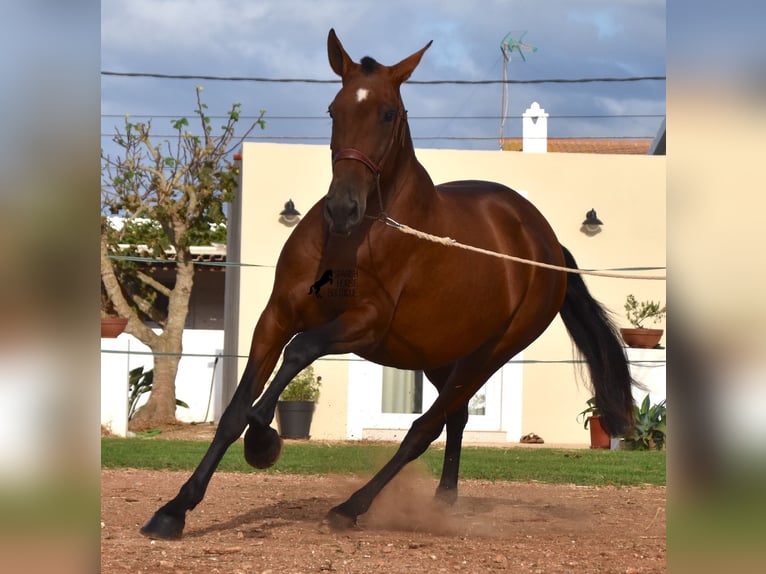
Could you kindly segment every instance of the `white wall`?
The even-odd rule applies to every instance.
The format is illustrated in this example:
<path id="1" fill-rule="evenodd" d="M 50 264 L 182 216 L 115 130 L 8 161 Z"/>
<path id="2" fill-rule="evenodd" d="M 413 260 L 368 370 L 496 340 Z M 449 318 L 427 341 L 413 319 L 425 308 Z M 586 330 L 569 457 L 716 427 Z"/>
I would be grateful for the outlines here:
<path id="1" fill-rule="evenodd" d="M 529 198 L 548 219 L 561 241 L 572 251 L 581 268 L 613 268 L 639 266 L 665 266 L 666 256 L 665 156 L 528 153 L 423 149 L 415 152 L 436 183 L 458 179 L 483 179 L 497 181 L 527 193 Z M 237 354 L 247 354 L 252 331 L 271 291 L 277 257 L 292 229 L 278 223 L 278 215 L 287 199 L 293 199 L 298 210 L 304 213 L 326 193 L 331 177 L 330 153 L 326 146 L 247 143 L 243 146 L 241 203 L 239 214 L 242 218 L 241 261 L 258 267 L 242 267 L 239 296 L 231 304 L 239 320 L 236 336 Z M 556 319 L 546 332 L 524 352 L 530 363 L 523 366 L 521 432 L 536 432 L 552 443 L 587 443 L 589 438 L 576 419 L 590 395 L 572 364 L 563 362 L 573 358 L 571 342 L 560 319 Z M 342 439 L 359 432 L 348 412 L 356 407 L 348 402 L 348 369 L 339 369 L 328 378 L 314 418 L 312 437 L 327 439 Z M 622 310 L 627 293 L 634 293 L 638 299 L 665 300 L 665 282 L 587 277 L 586 282 L 593 295 L 613 312 L 619 326 L 628 326 Z M 590 238 L 579 231 L 586 212 L 594 207 L 605 224 L 601 233 Z M 643 373 L 658 377 L 665 371 L 643 369 Z M 245 365 L 240 360 L 239 373 Z"/>
<path id="2" fill-rule="evenodd" d="M 223 352 L 223 330 L 185 330 L 183 336 L 183 351 L 186 356 L 181 359 L 176 380 L 176 397 L 188 404 L 189 408 L 176 408 L 176 417 L 183 422 L 202 422 L 218 420 L 223 409 L 221 394 L 221 361 L 216 365 L 215 357 Z M 153 357 L 149 348 L 131 335 L 123 333 L 116 339 L 101 338 L 101 424 L 119 436 L 127 436 L 128 373 L 132 369 L 143 365 L 145 371 L 153 367 Z M 143 404 L 149 397 L 145 393 L 138 405 Z"/>

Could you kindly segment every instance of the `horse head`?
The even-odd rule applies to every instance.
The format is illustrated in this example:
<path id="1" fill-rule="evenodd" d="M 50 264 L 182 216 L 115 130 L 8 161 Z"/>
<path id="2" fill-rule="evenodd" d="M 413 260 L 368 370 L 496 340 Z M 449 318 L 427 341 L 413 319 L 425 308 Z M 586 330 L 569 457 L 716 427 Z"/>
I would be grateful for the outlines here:
<path id="1" fill-rule="evenodd" d="M 366 212 L 369 198 L 373 197 L 382 212 L 384 202 L 381 182 L 394 166 L 394 157 L 405 144 L 411 145 L 406 122 L 406 114 L 398 88 L 408 79 L 431 43 L 393 66 L 385 66 L 366 56 L 358 64 L 350 58 L 332 28 L 328 36 L 328 59 L 333 71 L 342 78 L 342 87 L 328 108 L 332 121 L 331 147 L 333 167 L 333 177 L 325 200 L 324 215 L 332 233 L 347 235 L 361 223 Z"/>

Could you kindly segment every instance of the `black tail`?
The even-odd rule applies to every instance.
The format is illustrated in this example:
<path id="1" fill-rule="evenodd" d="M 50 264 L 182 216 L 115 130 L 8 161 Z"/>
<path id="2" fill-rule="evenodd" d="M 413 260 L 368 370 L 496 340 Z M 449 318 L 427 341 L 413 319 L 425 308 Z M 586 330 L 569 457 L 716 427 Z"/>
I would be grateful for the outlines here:
<path id="1" fill-rule="evenodd" d="M 585 360 L 588 366 L 596 404 L 600 414 L 602 424 L 611 436 L 622 436 L 633 427 L 633 401 L 631 387 L 633 383 L 626 354 L 622 345 L 619 333 L 605 309 L 591 296 L 580 274 L 569 273 L 565 300 L 560 311 L 563 321 L 580 354 Z M 576 262 L 570 252 L 562 246 L 567 268 L 578 269 Z"/>

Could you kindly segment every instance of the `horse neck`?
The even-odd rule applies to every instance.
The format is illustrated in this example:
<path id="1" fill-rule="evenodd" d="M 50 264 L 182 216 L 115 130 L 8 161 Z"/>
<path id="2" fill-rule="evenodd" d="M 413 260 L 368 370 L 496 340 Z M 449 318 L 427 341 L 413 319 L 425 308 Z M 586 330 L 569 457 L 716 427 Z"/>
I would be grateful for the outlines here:
<path id="1" fill-rule="evenodd" d="M 410 135 L 408 126 L 406 126 L 401 146 L 397 151 L 392 171 L 389 180 L 382 182 L 384 197 L 384 210 L 389 211 L 391 216 L 397 210 L 397 206 L 404 205 L 409 212 L 414 208 L 427 205 L 435 196 L 435 188 L 429 174 L 417 158 L 415 152 Z"/>

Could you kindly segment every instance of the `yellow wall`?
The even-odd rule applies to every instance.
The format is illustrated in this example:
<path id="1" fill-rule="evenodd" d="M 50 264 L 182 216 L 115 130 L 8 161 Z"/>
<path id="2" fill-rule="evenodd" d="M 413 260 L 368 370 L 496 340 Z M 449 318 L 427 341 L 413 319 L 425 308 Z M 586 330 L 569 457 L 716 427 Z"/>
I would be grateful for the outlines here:
<path id="1" fill-rule="evenodd" d="M 558 153 L 536 154 L 496 151 L 428 150 L 417 150 L 418 157 L 437 183 L 457 179 L 492 179 L 525 193 L 547 218 L 563 244 L 569 248 L 582 268 L 666 266 L 665 156 L 562 154 Z M 331 177 L 329 148 L 325 146 L 246 143 L 243 148 L 242 185 L 242 262 L 266 267 L 243 267 L 239 306 L 240 326 L 238 354 L 247 355 L 252 330 L 271 290 L 275 261 L 291 230 L 278 222 L 278 215 L 289 198 L 303 214 L 326 193 Z M 571 365 L 529 364 L 524 367 L 523 432 L 535 432 L 551 443 L 587 443 L 587 435 L 575 418 L 590 395 Z M 311 434 L 318 438 L 345 438 L 347 375 L 344 361 L 318 361 L 314 369 L 323 376 L 324 385 Z M 593 295 L 614 312 L 620 326 L 627 326 L 622 309 L 626 295 L 631 292 L 639 299 L 665 300 L 665 282 L 588 277 L 586 281 Z M 559 318 L 524 354 L 526 360 L 571 360 L 573 347 Z M 590 208 L 595 208 L 604 224 L 602 233 L 589 237 L 579 231 L 581 223 Z"/>

